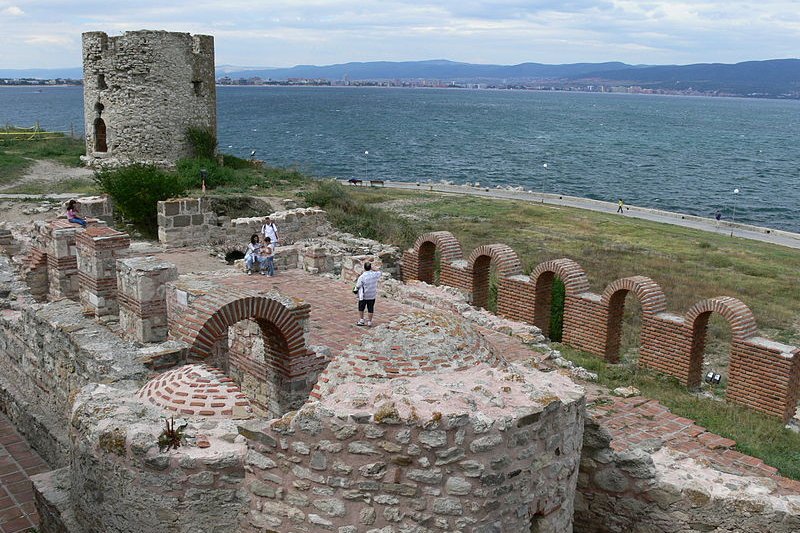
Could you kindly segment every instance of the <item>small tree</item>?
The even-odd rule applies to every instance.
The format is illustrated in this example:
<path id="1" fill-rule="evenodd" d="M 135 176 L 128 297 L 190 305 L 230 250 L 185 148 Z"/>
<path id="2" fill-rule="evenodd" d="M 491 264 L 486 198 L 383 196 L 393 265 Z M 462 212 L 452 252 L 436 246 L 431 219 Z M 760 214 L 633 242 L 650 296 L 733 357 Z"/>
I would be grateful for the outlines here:
<path id="1" fill-rule="evenodd" d="M 102 191 L 108 194 L 113 200 L 116 208 L 122 217 L 133 224 L 142 234 L 153 237 L 157 234 L 157 202 L 166 199 L 183 195 L 185 191 L 185 186 L 182 180 L 153 165 L 133 164 L 121 168 L 110 170 L 103 170 L 96 173 L 94 179 Z"/>

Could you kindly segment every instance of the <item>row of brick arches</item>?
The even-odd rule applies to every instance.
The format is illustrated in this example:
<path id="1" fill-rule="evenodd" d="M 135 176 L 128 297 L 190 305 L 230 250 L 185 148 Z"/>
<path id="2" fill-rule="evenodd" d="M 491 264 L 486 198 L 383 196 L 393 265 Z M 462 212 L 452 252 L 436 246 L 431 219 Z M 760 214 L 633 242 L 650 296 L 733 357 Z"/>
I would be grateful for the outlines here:
<path id="1" fill-rule="evenodd" d="M 800 349 L 758 337 L 755 319 L 750 309 L 735 297 L 723 296 L 696 302 L 683 317 L 668 313 L 666 296 L 656 282 L 644 276 L 635 276 L 614 281 L 600 294 L 590 293 L 588 277 L 580 265 L 569 259 L 557 259 L 540 263 L 527 276 L 522 274 L 521 263 L 516 253 L 504 243 L 478 246 L 465 260 L 461 245 L 451 233 L 440 231 L 422 235 L 403 256 L 403 281 L 435 282 L 460 289 L 470 295 L 474 306 L 486 307 L 490 286 L 490 273 L 493 268 L 497 281 L 497 313 L 507 318 L 534 324 L 547 335 L 550 321 L 552 287 L 556 277 L 564 283 L 563 343 L 615 362 L 619 360 L 623 313 L 626 296 L 632 293 L 642 306 L 639 364 L 675 377 L 688 387 L 698 387 L 702 378 L 702 365 L 709 320 L 715 312 L 729 324 L 731 332 L 730 364 L 726 398 L 787 420 L 794 414 L 800 387 Z"/>

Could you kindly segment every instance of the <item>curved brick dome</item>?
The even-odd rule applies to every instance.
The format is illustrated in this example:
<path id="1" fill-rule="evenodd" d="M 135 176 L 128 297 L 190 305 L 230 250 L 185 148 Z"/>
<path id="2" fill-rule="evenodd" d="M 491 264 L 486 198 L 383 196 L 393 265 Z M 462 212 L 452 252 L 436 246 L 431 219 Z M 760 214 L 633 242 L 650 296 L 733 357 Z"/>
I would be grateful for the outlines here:
<path id="1" fill-rule="evenodd" d="M 235 383 L 220 370 L 203 364 L 190 364 L 166 372 L 152 379 L 138 391 L 137 396 L 166 410 L 180 415 L 225 418 L 248 418 L 253 415 L 250 402 Z"/>
<path id="2" fill-rule="evenodd" d="M 321 394 L 332 390 L 337 385 L 344 382 L 369 382 L 470 368 L 480 363 L 496 366 L 505 362 L 494 353 L 479 331 L 460 317 L 456 315 L 427 311 L 419 311 L 398 316 L 389 323 L 374 330 L 363 338 L 360 343 L 347 347 L 341 355 L 331 362 L 318 381 L 316 392 Z"/>

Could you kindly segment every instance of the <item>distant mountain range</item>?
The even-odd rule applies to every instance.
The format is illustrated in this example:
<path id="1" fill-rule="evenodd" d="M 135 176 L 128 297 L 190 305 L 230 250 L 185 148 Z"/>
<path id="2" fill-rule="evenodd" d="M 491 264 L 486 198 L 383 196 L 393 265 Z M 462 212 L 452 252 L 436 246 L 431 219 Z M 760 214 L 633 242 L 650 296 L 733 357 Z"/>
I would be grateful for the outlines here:
<path id="1" fill-rule="evenodd" d="M 619 62 L 563 64 L 553 65 L 534 63 L 524 63 L 516 65 L 493 65 L 464 63 L 442 60 L 395 62 L 381 61 L 348 63 L 324 66 L 300 65 L 288 68 L 241 67 L 230 65 L 217 66 L 216 73 L 218 78 L 225 76 L 235 79 L 259 77 L 265 80 L 283 81 L 292 78 L 362 81 L 415 80 L 423 79 L 447 82 L 521 85 L 550 84 L 560 87 L 574 87 L 584 85 L 610 85 L 637 86 L 647 89 L 679 92 L 684 91 L 738 95 L 800 98 L 800 59 L 777 59 L 773 60 L 743 62 L 735 64 L 708 63 L 687 65 L 631 65 Z M 82 78 L 82 68 L 65 68 L 61 69 L 0 69 L 0 78 Z"/>
<path id="2" fill-rule="evenodd" d="M 450 82 L 523 84 L 550 83 L 560 86 L 601 85 L 614 85 L 637 86 L 647 89 L 681 92 L 692 91 L 707 93 L 772 97 L 800 97 L 800 59 L 776 59 L 778 60 L 751 61 L 734 64 L 711 63 L 686 65 L 631 65 L 619 62 L 563 64 L 555 65 L 528 63 L 507 66 L 463 63 L 441 60 L 398 62 L 383 62 L 349 63 L 324 66 L 300 65 L 289 68 L 241 68 L 226 66 L 218 68 L 218 75 L 233 78 L 259 78 L 279 81 L 291 78 L 341 80 L 398 80 L 433 79 Z"/>

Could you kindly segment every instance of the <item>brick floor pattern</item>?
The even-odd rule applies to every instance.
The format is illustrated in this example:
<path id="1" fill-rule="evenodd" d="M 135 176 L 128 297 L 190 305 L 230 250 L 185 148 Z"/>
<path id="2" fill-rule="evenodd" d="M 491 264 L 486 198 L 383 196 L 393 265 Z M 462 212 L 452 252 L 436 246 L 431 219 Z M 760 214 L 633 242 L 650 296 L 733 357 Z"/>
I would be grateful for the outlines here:
<path id="1" fill-rule="evenodd" d="M 30 476 L 50 470 L 48 466 L 17 432 L 9 420 L 0 413 L 0 532 L 5 533 L 23 532 L 38 525 L 39 518 L 34 506 L 34 498 Z"/>

